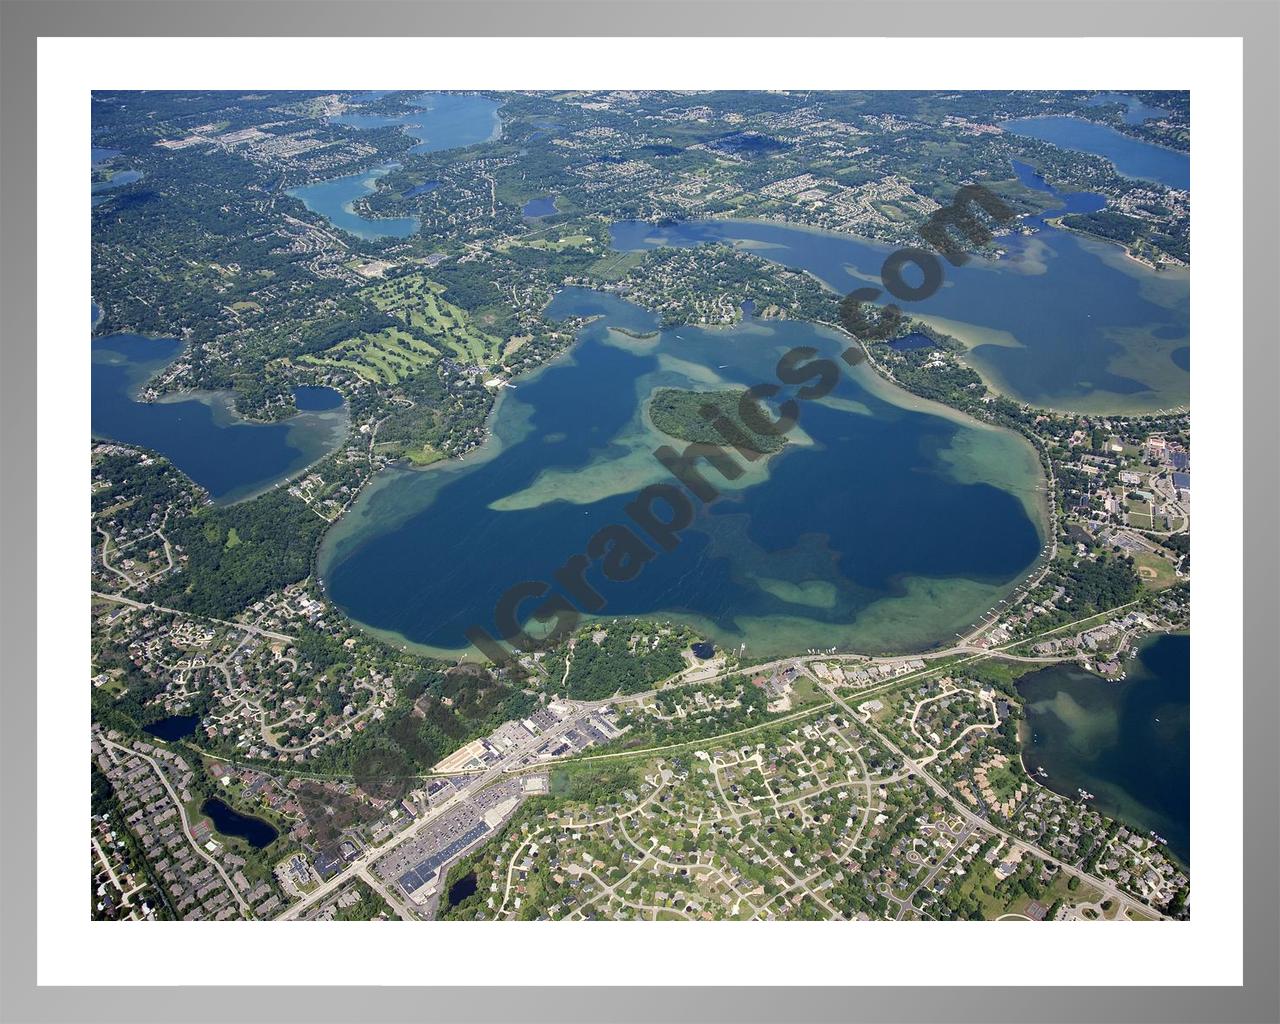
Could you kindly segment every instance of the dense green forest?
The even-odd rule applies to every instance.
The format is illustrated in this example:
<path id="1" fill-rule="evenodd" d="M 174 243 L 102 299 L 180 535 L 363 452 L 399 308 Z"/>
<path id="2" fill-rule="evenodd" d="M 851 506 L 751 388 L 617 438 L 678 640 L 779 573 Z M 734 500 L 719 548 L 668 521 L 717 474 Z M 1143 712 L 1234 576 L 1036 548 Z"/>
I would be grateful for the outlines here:
<path id="1" fill-rule="evenodd" d="M 1101 552 L 1095 560 L 1081 559 L 1059 569 L 1071 603 L 1074 618 L 1104 610 L 1132 601 L 1139 594 L 1140 582 L 1131 557 Z"/>
<path id="2" fill-rule="evenodd" d="M 210 506 L 171 525 L 170 538 L 190 559 L 185 571 L 169 575 L 155 585 L 151 597 L 156 603 L 207 616 L 230 619 L 258 599 L 310 575 L 314 550 L 327 523 L 306 505 L 283 490 L 272 490 L 252 500 L 229 506 Z"/>
<path id="3" fill-rule="evenodd" d="M 780 451 L 786 442 L 785 436 L 763 434 L 745 425 L 740 412 L 742 402 L 747 393 L 744 389 L 708 391 L 697 391 L 672 388 L 661 388 L 654 392 L 648 407 L 649 416 L 655 427 L 666 434 L 686 441 L 735 447 L 738 442 L 748 450 L 766 454 Z M 722 418 L 730 424 L 722 431 L 715 425 Z"/>
<path id="4" fill-rule="evenodd" d="M 666 630 L 644 623 L 619 623 L 607 627 L 607 633 L 598 643 L 593 637 L 600 634 L 589 629 L 578 637 L 572 656 L 567 680 L 569 697 L 580 700 L 599 700 L 617 693 L 641 692 L 684 668 L 687 664 L 682 653 L 689 643 L 688 634 L 682 630 Z"/>
<path id="5" fill-rule="evenodd" d="M 1145 243 L 1185 261 L 1190 261 L 1190 235 L 1184 232 L 1172 233 L 1157 231 L 1149 221 L 1110 210 L 1103 210 L 1087 214 L 1070 214 L 1062 217 L 1061 221 L 1064 226 L 1117 242 L 1140 251 Z"/>

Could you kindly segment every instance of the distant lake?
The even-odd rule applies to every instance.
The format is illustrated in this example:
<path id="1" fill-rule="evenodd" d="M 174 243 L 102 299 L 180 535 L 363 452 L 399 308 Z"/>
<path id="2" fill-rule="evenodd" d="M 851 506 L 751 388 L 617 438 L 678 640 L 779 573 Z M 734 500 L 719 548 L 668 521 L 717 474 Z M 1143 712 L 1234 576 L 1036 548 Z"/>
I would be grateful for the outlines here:
<path id="1" fill-rule="evenodd" d="M 183 739 L 193 734 L 198 726 L 200 719 L 198 715 L 174 715 L 159 720 L 143 727 L 143 731 L 161 740 L 170 742 Z"/>
<path id="2" fill-rule="evenodd" d="M 1176 151 L 1132 138 L 1110 127 L 1076 117 L 1060 116 L 1045 116 L 1004 121 L 1001 126 L 1007 132 L 1048 142 L 1073 151 L 1096 155 L 1111 161 L 1118 173 L 1130 177 L 1158 182 L 1179 190 L 1190 190 L 1190 153 Z"/>
<path id="3" fill-rule="evenodd" d="M 164 455 L 221 504 L 254 495 L 290 477 L 342 443 L 348 428 L 348 410 L 339 393 L 328 388 L 300 388 L 294 393 L 300 413 L 277 423 L 250 423 L 237 416 L 228 392 L 208 392 L 168 396 L 156 402 L 140 402 L 134 397 L 147 381 L 182 353 L 181 341 L 122 334 L 92 340 L 92 433 L 95 438 L 142 446 Z"/>
<path id="4" fill-rule="evenodd" d="M 1189 345 L 1189 274 L 1181 269 L 1155 272 L 1127 258 L 1119 247 L 1048 225 L 1043 216 L 1028 219 L 1036 234 L 999 239 L 1009 255 L 996 261 L 974 258 L 957 268 L 945 265 L 945 285 L 926 301 L 901 303 L 904 311 L 959 339 L 968 349 L 965 359 L 995 388 L 1022 401 L 1055 409 L 1094 413 L 1138 413 L 1183 406 L 1189 402 L 1189 374 L 1173 353 Z M 611 245 L 618 251 L 724 242 L 784 266 L 807 270 L 842 295 L 876 280 L 892 247 L 855 236 L 769 221 L 705 219 L 658 224 L 640 221 L 615 222 L 611 228 Z M 1053 193 L 1062 203 L 1054 214 L 1098 208 L 1099 196 Z M 1025 165 L 1017 173 L 1027 186 L 1053 192 Z"/>
<path id="5" fill-rule="evenodd" d="M 414 186 L 403 192 L 402 194 L 404 198 L 408 198 L 427 193 L 434 190 L 440 186 L 441 182 L 434 180 L 430 180 Z"/>
<path id="6" fill-rule="evenodd" d="M 326 218 L 334 226 L 365 240 L 375 240 L 383 238 L 405 238 L 417 232 L 421 222 L 415 217 L 393 218 L 367 218 L 356 213 L 353 207 L 354 201 L 375 192 L 377 179 L 391 172 L 396 165 L 386 165 L 368 170 L 287 190 L 287 194 L 302 201 L 307 209 Z"/>
<path id="7" fill-rule="evenodd" d="M 554 215 L 557 211 L 554 197 L 549 196 L 531 199 L 522 207 L 522 216 L 529 218 L 537 218 Z"/>
<path id="8" fill-rule="evenodd" d="M 408 151 L 413 154 L 434 152 L 474 145 L 500 136 L 499 102 L 481 96 L 444 93 L 423 93 L 406 100 L 407 110 L 396 114 L 352 112 L 331 118 L 331 122 L 361 129 L 398 126 L 420 142 Z M 335 226 L 363 239 L 405 238 L 419 231 L 420 221 L 415 217 L 387 218 L 366 218 L 356 213 L 352 206 L 357 200 L 374 192 L 379 178 L 396 168 L 395 163 L 291 189 L 286 194 L 301 200 L 309 210 L 326 218 Z M 406 197 L 422 194 L 438 186 L 439 182 L 430 180 L 405 192 Z M 386 94 L 369 93 L 372 99 Z"/>
<path id="9" fill-rule="evenodd" d="M 799 427 L 783 452 L 748 469 L 717 502 L 700 510 L 675 551 L 658 553 L 632 581 L 609 583 L 593 568 L 587 576 L 608 601 L 602 615 L 668 616 L 688 623 L 717 647 L 776 655 L 817 646 L 864 650 L 913 650 L 945 642 L 979 618 L 1025 576 L 1041 555 L 1042 471 L 1033 449 L 1018 435 L 976 423 L 891 387 L 864 365 L 843 374 L 835 393 L 820 402 L 804 402 Z M 645 485 L 671 479 L 652 452 L 667 440 L 647 421 L 647 399 L 658 387 L 739 388 L 773 380 L 779 355 L 801 344 L 833 356 L 845 347 L 834 332 L 799 321 L 751 320 L 730 329 L 659 328 L 655 315 L 607 293 L 566 287 L 547 308 L 550 319 L 596 316 L 568 354 L 505 388 L 491 422 L 493 438 L 465 460 L 439 463 L 427 470 L 383 470 L 322 542 L 319 573 L 331 599 L 351 617 L 394 641 L 454 652 L 467 648 L 466 629 L 475 624 L 494 632 L 494 605 L 508 586 L 523 580 L 545 580 L 602 527 L 630 521 L 623 508 Z"/>
<path id="10" fill-rule="evenodd" d="M 279 833 L 275 827 L 263 819 L 243 814 L 232 808 L 218 798 L 207 798 L 200 807 L 200 812 L 210 818 L 216 831 L 220 834 L 244 839 L 257 850 L 267 847 L 278 837 Z"/>
<path id="11" fill-rule="evenodd" d="M 501 120 L 498 114 L 500 104 L 494 100 L 477 95 L 428 92 L 406 99 L 405 106 L 412 108 L 396 114 L 353 112 L 329 118 L 332 123 L 363 129 L 393 126 L 399 126 L 409 135 L 420 142 L 408 151 L 412 154 L 435 152 L 474 145 L 498 137 L 501 132 Z M 374 93 L 372 99 L 382 98 Z"/>
<path id="12" fill-rule="evenodd" d="M 1094 807 L 1144 833 L 1154 830 L 1168 841 L 1170 851 L 1189 864 L 1190 774 L 1189 714 L 1190 684 L 1190 636 L 1158 636 L 1143 644 L 1124 681 L 1113 682 L 1074 666 L 1056 665 L 1021 677 L 1017 686 L 1026 703 L 1024 765 L 1033 775 L 1040 766 L 1047 772 L 1044 784 L 1073 799 L 1081 788 L 1095 795 Z"/>
<path id="13" fill-rule="evenodd" d="M 533 123 L 534 130 L 528 137 L 528 142 L 534 142 L 549 137 L 565 127 L 563 124 L 547 121 L 542 121 Z"/>
<path id="14" fill-rule="evenodd" d="M 143 178 L 143 171 L 127 169 L 116 173 L 110 179 L 91 183 L 91 193 L 96 194 L 137 182 Z"/>
<path id="15" fill-rule="evenodd" d="M 1109 92 L 1092 97 L 1085 105 L 1092 107 L 1097 107 L 1115 104 L 1125 106 L 1123 117 L 1126 124 L 1134 125 L 1169 115 L 1171 111 L 1145 104 L 1134 95 Z"/>

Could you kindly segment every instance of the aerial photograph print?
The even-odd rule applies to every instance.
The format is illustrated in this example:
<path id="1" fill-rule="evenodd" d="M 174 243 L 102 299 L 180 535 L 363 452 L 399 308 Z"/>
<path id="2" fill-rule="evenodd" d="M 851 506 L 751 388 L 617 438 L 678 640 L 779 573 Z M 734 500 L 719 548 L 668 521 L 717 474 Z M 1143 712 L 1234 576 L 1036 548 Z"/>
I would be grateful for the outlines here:
<path id="1" fill-rule="evenodd" d="M 95 921 L 1171 921 L 1190 921 L 1190 93 L 1110 89 L 1086 91 L 94 91 L 91 122 L 91 407 L 90 468 L 91 914 Z"/>

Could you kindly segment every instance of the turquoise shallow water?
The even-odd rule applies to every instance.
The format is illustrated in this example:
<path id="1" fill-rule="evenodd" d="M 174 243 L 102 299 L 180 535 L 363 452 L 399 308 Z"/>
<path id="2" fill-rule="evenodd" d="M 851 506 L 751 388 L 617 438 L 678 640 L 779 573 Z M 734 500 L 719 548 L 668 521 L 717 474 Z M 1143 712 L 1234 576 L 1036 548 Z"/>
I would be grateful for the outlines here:
<path id="1" fill-rule="evenodd" d="M 821 402 L 807 402 L 786 450 L 725 487 L 721 500 L 700 508 L 674 551 L 661 551 L 633 581 L 608 583 L 594 567 L 587 575 L 607 601 L 599 615 L 671 615 L 696 625 L 725 647 L 745 642 L 758 654 L 834 646 L 893 650 L 940 643 L 974 620 L 1034 564 L 1042 545 L 1034 516 L 1041 471 L 1033 452 L 1018 436 L 961 422 L 947 410 L 924 407 L 863 369 L 842 374 L 837 391 Z M 608 330 L 610 324 L 638 334 L 656 330 L 653 316 L 612 296 L 568 288 L 552 303 L 551 316 L 598 315 L 569 355 L 507 390 L 493 421 L 494 440 L 465 462 L 384 474 L 325 539 L 320 570 L 330 597 L 358 622 L 431 648 L 451 650 L 466 647 L 465 630 L 475 624 L 494 631 L 494 608 L 504 590 L 521 581 L 551 580 L 555 570 L 606 525 L 632 522 L 624 507 L 647 484 L 671 479 L 652 451 L 665 440 L 648 425 L 643 405 L 655 387 L 740 387 L 773 380 L 780 354 L 802 343 L 834 356 L 843 346 L 833 333 L 799 322 L 749 322 L 728 330 L 674 329 L 639 338 Z"/>

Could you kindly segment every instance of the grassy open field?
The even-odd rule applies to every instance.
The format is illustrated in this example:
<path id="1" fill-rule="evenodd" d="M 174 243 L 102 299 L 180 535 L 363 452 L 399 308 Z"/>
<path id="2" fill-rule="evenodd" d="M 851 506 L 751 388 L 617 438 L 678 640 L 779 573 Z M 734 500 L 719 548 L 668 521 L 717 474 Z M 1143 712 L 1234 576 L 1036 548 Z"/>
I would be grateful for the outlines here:
<path id="1" fill-rule="evenodd" d="M 630 270 L 642 263 L 648 253 L 644 251 L 618 253 L 612 252 L 602 256 L 588 268 L 588 274 L 609 281 L 620 280 L 626 276 Z"/>
<path id="2" fill-rule="evenodd" d="M 510 239 L 496 246 L 500 252 L 517 246 L 558 252 L 571 248 L 583 248 L 590 249 L 596 243 L 592 236 L 584 234 L 570 234 L 555 240 L 546 237 Z"/>
<path id="3" fill-rule="evenodd" d="M 449 354 L 460 360 L 480 365 L 490 365 L 498 360 L 504 340 L 479 329 L 468 313 L 443 298 L 444 287 L 419 273 L 378 283 L 361 290 L 360 295 L 381 310 L 411 326 L 432 340 L 432 345 L 444 354 Z"/>
<path id="4" fill-rule="evenodd" d="M 1133 552 L 1136 570 L 1145 584 L 1152 589 L 1162 589 L 1172 585 L 1177 582 L 1174 561 L 1157 555 L 1144 552 Z"/>
<path id="5" fill-rule="evenodd" d="M 397 328 L 390 328 L 344 341 L 320 354 L 302 356 L 299 361 L 307 364 L 351 370 L 363 378 L 377 384 L 392 385 L 434 363 L 440 356 L 439 350 Z"/>
<path id="6" fill-rule="evenodd" d="M 301 362 L 319 366 L 347 369 L 376 384 L 393 385 L 431 365 L 443 355 L 483 367 L 498 363 L 505 340 L 480 329 L 468 313 L 443 298 L 444 287 L 420 273 L 373 284 L 357 293 L 380 310 L 401 321 L 406 328 L 393 327 L 345 340 L 319 354 L 301 356 Z"/>
<path id="7" fill-rule="evenodd" d="M 1153 524 L 1152 507 L 1149 503 L 1126 498 L 1126 508 L 1128 515 L 1128 521 L 1131 526 L 1140 529 L 1149 530 L 1155 528 Z"/>

